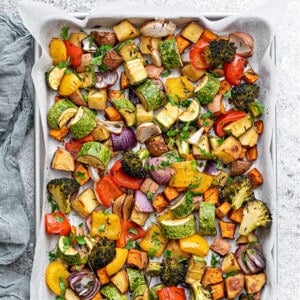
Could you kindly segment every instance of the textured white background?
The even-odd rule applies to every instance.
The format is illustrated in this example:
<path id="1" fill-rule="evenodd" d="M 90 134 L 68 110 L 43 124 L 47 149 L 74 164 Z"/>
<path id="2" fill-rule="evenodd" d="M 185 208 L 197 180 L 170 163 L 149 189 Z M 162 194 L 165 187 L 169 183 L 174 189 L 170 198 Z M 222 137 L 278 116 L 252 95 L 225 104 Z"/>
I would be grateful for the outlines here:
<path id="1" fill-rule="evenodd" d="M 300 0 L 273 0 L 277 1 L 285 1 L 287 6 L 276 33 L 276 61 L 279 72 L 279 83 L 277 99 L 277 125 L 276 129 L 277 141 L 277 190 L 278 216 L 278 299 L 287 300 L 300 300 L 300 227 L 299 221 L 300 209 L 300 189 L 298 185 L 300 181 L 300 152 L 298 148 L 300 141 L 300 110 L 299 106 L 300 102 L 300 6 Z M 32 129 L 19 156 L 20 165 L 27 194 L 28 214 L 31 220 L 32 236 L 30 244 L 26 252 L 18 261 L 11 265 L 11 268 L 23 273 L 30 274 L 34 249 L 33 208 L 34 190 L 33 192 L 34 174 L 34 135 Z M 134 3 L 148 3 L 162 5 L 181 3 L 192 5 L 204 12 L 239 12 L 254 8 L 262 4 L 264 0 L 179 0 L 175 1 L 169 0 L 135 0 Z M 88 12 L 95 2 L 91 0 L 43 0 L 44 3 L 50 3 L 68 12 Z M 8 13 L 17 16 L 17 0 L 0 0 L 0 10 Z M 128 1 L 124 0 L 119 2 L 125 3 Z"/>

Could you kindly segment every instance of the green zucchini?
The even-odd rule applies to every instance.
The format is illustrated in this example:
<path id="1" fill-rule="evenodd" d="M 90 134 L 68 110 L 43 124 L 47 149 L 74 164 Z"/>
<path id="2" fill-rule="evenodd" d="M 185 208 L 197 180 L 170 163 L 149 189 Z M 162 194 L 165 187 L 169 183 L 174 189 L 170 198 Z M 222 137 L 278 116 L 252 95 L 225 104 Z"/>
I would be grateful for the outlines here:
<path id="1" fill-rule="evenodd" d="M 135 92 L 142 104 L 146 110 L 148 112 L 158 108 L 162 105 L 165 99 L 165 97 L 164 92 L 160 89 L 158 85 L 155 84 L 152 80 L 148 79 L 146 81 L 139 85 L 135 88 Z"/>
<path id="2" fill-rule="evenodd" d="M 108 148 L 102 144 L 98 142 L 86 142 L 82 147 L 77 156 L 76 160 L 80 162 L 100 169 L 105 170 L 107 166 L 110 159 L 110 152 Z"/>
<path id="3" fill-rule="evenodd" d="M 191 284 L 196 281 L 200 282 L 204 274 L 206 266 L 206 260 L 200 256 L 192 255 L 189 261 L 187 272 L 185 277 L 185 281 L 187 284 Z"/>
<path id="4" fill-rule="evenodd" d="M 120 113 L 124 119 L 126 123 L 127 127 L 128 125 L 129 127 L 134 125 L 136 120 L 136 116 L 135 111 L 136 111 L 135 107 L 130 100 L 129 100 L 125 98 L 117 98 L 112 101 L 113 104 Z"/>
<path id="5" fill-rule="evenodd" d="M 142 60 L 138 58 L 124 62 L 124 69 L 127 76 L 131 85 L 137 85 L 144 81 L 148 76 Z"/>
<path id="6" fill-rule="evenodd" d="M 188 237 L 196 233 L 196 223 L 195 218 L 193 214 L 181 219 L 169 220 L 164 220 L 160 222 L 161 228 L 161 229 L 163 236 L 172 239 L 179 239 L 183 238 Z"/>
<path id="7" fill-rule="evenodd" d="M 57 91 L 64 75 L 66 71 L 66 68 L 60 68 L 57 66 L 55 66 L 55 67 L 51 69 L 47 76 L 47 82 L 49 87 L 54 90 Z"/>
<path id="8" fill-rule="evenodd" d="M 206 75 L 202 77 L 197 87 L 195 88 L 194 93 L 195 97 L 198 99 L 201 104 L 207 104 L 211 102 L 214 98 L 216 95 L 218 91 L 220 86 L 220 82 L 219 79 L 214 77 L 210 74 L 206 74 Z"/>
<path id="9" fill-rule="evenodd" d="M 193 199 L 189 197 L 185 197 L 187 196 L 185 194 L 179 201 L 172 206 L 171 205 L 170 209 L 174 215 L 178 218 L 183 218 L 191 214 L 195 207 L 194 202 L 193 204 Z"/>
<path id="10" fill-rule="evenodd" d="M 77 106 L 73 103 L 70 101 L 66 99 L 62 99 L 52 105 L 49 110 L 47 116 L 47 122 L 49 127 L 53 129 L 58 129 L 65 125 L 76 113 L 77 111 Z"/>
<path id="11" fill-rule="evenodd" d="M 217 232 L 216 233 L 215 216 L 215 204 L 213 203 L 206 202 L 202 202 L 200 203 L 199 214 L 199 234 L 202 235 L 211 236 L 215 236 Z"/>
<path id="12" fill-rule="evenodd" d="M 160 42 L 159 47 L 159 49 L 161 56 L 163 64 L 166 68 L 167 69 L 178 68 L 183 66 L 183 64 L 180 55 L 175 38 L 176 37 L 172 37 Z"/>
<path id="13" fill-rule="evenodd" d="M 126 270 L 128 277 L 129 281 L 130 291 L 133 292 L 140 286 L 142 286 L 146 285 L 145 277 L 143 271 L 144 270 L 140 270 L 132 268 L 126 268 Z"/>
<path id="14" fill-rule="evenodd" d="M 125 300 L 127 299 L 126 295 L 122 295 L 118 290 L 116 286 L 111 283 L 108 284 L 104 286 L 100 289 L 101 294 L 108 300 Z"/>
<path id="15" fill-rule="evenodd" d="M 74 118 L 71 122 L 70 125 L 70 129 L 76 139 L 78 139 L 86 136 L 91 133 L 96 126 L 97 125 L 96 120 L 96 116 L 94 112 L 86 107 L 82 106 L 80 106 Z"/>
<path id="16" fill-rule="evenodd" d="M 143 57 L 141 53 L 140 52 L 138 47 L 133 39 L 129 39 L 120 43 L 118 47 L 118 51 L 120 55 L 121 55 L 125 62 L 130 60 L 138 58 L 142 60 L 143 62 Z"/>
<path id="17" fill-rule="evenodd" d="M 196 120 L 200 113 L 200 105 L 198 101 L 194 99 L 193 99 L 189 106 L 187 107 L 186 111 L 185 111 L 179 116 L 179 120 L 182 122 L 191 122 L 195 120 Z"/>

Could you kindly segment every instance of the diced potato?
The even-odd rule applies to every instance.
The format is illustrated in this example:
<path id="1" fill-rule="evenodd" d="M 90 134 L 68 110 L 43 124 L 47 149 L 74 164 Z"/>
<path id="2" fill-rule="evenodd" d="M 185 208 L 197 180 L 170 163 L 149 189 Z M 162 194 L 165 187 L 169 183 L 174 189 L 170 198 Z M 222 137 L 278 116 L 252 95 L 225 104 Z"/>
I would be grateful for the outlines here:
<path id="1" fill-rule="evenodd" d="M 88 182 L 90 178 L 89 173 L 87 169 L 84 165 L 85 164 L 80 163 L 76 163 L 74 173 L 73 171 L 72 175 L 74 178 L 81 186 Z"/>
<path id="2" fill-rule="evenodd" d="M 247 130 L 244 134 L 239 137 L 239 140 L 242 146 L 251 147 L 255 146 L 257 144 L 259 136 L 257 132 L 256 131 L 255 127 L 251 127 L 251 128 Z"/>
<path id="3" fill-rule="evenodd" d="M 186 25 L 180 33 L 183 37 L 187 39 L 193 43 L 196 43 L 199 39 L 203 32 L 203 29 L 198 23 L 194 22 L 190 22 L 190 23 Z"/>
<path id="4" fill-rule="evenodd" d="M 234 299 L 240 294 L 244 287 L 244 275 L 240 273 L 233 276 L 229 277 L 225 279 L 225 286 L 228 299 Z"/>
<path id="5" fill-rule="evenodd" d="M 148 194 L 146 193 L 149 192 L 153 194 L 158 190 L 159 186 L 155 181 L 150 178 L 146 178 L 142 184 L 140 188 L 140 189 L 144 194 Z"/>
<path id="6" fill-rule="evenodd" d="M 117 37 L 117 38 L 120 42 L 130 38 L 132 39 L 138 36 L 138 34 L 139 34 L 137 30 L 128 20 L 124 20 L 117 24 L 118 25 L 113 26 L 113 29 Z"/>
<path id="7" fill-rule="evenodd" d="M 220 231 L 221 229 L 221 234 L 222 238 L 233 239 L 235 234 L 236 224 L 234 223 L 229 222 L 219 221 Z"/>
<path id="8" fill-rule="evenodd" d="M 171 201 L 175 199 L 179 194 L 179 193 L 176 188 L 170 186 L 166 186 L 166 187 L 163 192 L 164 195 L 168 201 Z"/>
<path id="9" fill-rule="evenodd" d="M 79 213 L 82 217 L 86 217 L 92 213 L 92 212 L 98 205 L 99 204 L 97 200 L 94 192 L 91 188 L 87 188 L 76 197 L 72 202 L 72 208 Z"/>
<path id="10" fill-rule="evenodd" d="M 242 78 L 246 83 L 251 84 L 255 83 L 258 79 L 259 77 L 257 73 L 251 68 L 249 69 L 244 73 Z"/>
<path id="11" fill-rule="evenodd" d="M 95 76 L 93 72 L 84 72 L 76 74 L 78 75 L 82 82 L 82 83 L 81 87 L 84 88 L 89 88 L 93 87 L 94 83 L 94 76 Z"/>
<path id="12" fill-rule="evenodd" d="M 92 109 L 103 110 L 106 108 L 107 98 L 107 90 L 105 89 L 91 89 L 88 94 L 88 107 Z"/>
<path id="13" fill-rule="evenodd" d="M 220 237 L 217 237 L 213 242 L 210 247 L 210 249 L 222 256 L 226 255 L 230 250 L 231 249 L 231 245 L 225 240 Z"/>
<path id="14" fill-rule="evenodd" d="M 69 37 L 70 42 L 74 45 L 76 45 L 76 46 L 81 48 L 82 45 L 81 44 L 82 40 L 86 38 L 88 35 L 87 33 L 83 32 L 79 31 L 81 32 L 72 32 Z"/>
<path id="15" fill-rule="evenodd" d="M 251 162 L 256 160 L 258 156 L 257 146 L 255 145 L 256 146 L 247 149 L 245 154 L 247 159 L 247 160 Z"/>
<path id="16" fill-rule="evenodd" d="M 225 296 L 225 287 L 223 282 L 219 282 L 221 283 L 215 284 L 210 286 L 211 290 L 211 293 L 213 300 L 219 300 L 224 298 Z"/>
<path id="17" fill-rule="evenodd" d="M 95 141 L 103 141 L 107 140 L 110 136 L 110 132 L 103 126 L 101 126 L 100 124 L 96 126 L 96 128 L 92 131 L 92 135 Z"/>
<path id="18" fill-rule="evenodd" d="M 179 52 L 181 54 L 183 53 L 185 49 L 191 45 L 191 42 L 186 39 L 180 35 L 177 35 L 176 37 L 176 41 Z"/>
<path id="19" fill-rule="evenodd" d="M 127 293 L 127 292 L 129 288 L 129 281 L 127 273 L 125 270 L 126 269 L 122 269 L 111 278 L 111 282 L 115 285 L 120 292 L 120 293 L 124 294 Z"/>
<path id="20" fill-rule="evenodd" d="M 156 157 L 160 156 L 169 151 L 169 150 L 162 135 L 158 135 L 160 136 L 156 136 L 149 139 L 146 144 L 147 148 L 149 151 L 151 156 Z"/>
<path id="21" fill-rule="evenodd" d="M 62 148 L 58 148 L 55 152 L 52 160 L 51 167 L 53 169 L 57 170 L 68 171 L 73 172 L 75 169 L 75 163 L 71 153 Z"/>
<path id="22" fill-rule="evenodd" d="M 228 273 L 241 270 L 236 259 L 233 253 L 231 252 L 224 257 L 224 258 L 222 262 L 221 267 L 223 273 Z"/>
<path id="23" fill-rule="evenodd" d="M 147 252 L 142 251 L 135 249 L 130 249 L 128 252 L 127 260 L 127 264 L 132 265 L 136 267 L 141 270 L 145 268 L 148 263 L 148 256 Z"/>
<path id="24" fill-rule="evenodd" d="M 140 51 L 144 54 L 151 54 L 152 50 L 158 50 L 160 41 L 161 41 L 161 38 L 155 37 L 147 37 L 142 35 L 140 38 L 140 42 L 139 47 L 140 45 Z"/>
<path id="25" fill-rule="evenodd" d="M 267 278 L 265 273 L 258 273 L 260 274 L 249 275 L 245 275 L 245 288 L 248 294 L 252 294 L 257 292 L 261 290 L 266 283 Z"/>
<path id="26" fill-rule="evenodd" d="M 136 107 L 136 124 L 137 126 L 143 123 L 150 122 L 152 122 L 153 118 L 153 110 L 152 110 L 148 112 L 146 110 L 142 104 L 137 104 Z"/>
<path id="27" fill-rule="evenodd" d="M 77 89 L 74 93 L 68 96 L 71 101 L 75 104 L 79 106 L 87 106 L 87 102 L 86 102 L 82 93 L 80 89 Z"/>
<path id="28" fill-rule="evenodd" d="M 176 103 L 177 102 L 183 101 L 187 99 L 193 95 L 194 85 L 188 80 L 186 76 L 181 76 L 179 77 L 167 78 L 166 81 L 166 89 L 167 93 L 171 95 Z"/>
<path id="29" fill-rule="evenodd" d="M 203 277 L 201 282 L 204 287 L 206 287 L 210 285 L 219 283 L 223 281 L 222 272 L 220 268 L 208 267 L 207 266 Z"/>
<path id="30" fill-rule="evenodd" d="M 168 250 L 172 253 L 172 257 L 181 258 L 189 258 L 191 256 L 190 254 L 185 252 L 180 249 L 179 241 L 177 240 L 170 240 L 167 245 L 166 248 L 166 250 Z"/>
<path id="31" fill-rule="evenodd" d="M 130 215 L 130 220 L 141 226 L 144 226 L 148 217 L 148 215 L 149 214 L 140 212 L 135 208 L 134 207 Z"/>
<path id="32" fill-rule="evenodd" d="M 185 76 L 189 79 L 194 82 L 196 82 L 205 74 L 205 70 L 201 70 L 194 67 L 192 63 L 189 63 L 185 65 L 181 70 L 182 75 Z"/>
<path id="33" fill-rule="evenodd" d="M 229 136 L 229 137 L 225 139 L 223 143 L 215 150 L 211 153 L 215 156 L 220 159 L 223 163 L 227 164 L 232 162 L 238 159 L 242 151 L 242 147 L 239 141 L 232 136 Z"/>

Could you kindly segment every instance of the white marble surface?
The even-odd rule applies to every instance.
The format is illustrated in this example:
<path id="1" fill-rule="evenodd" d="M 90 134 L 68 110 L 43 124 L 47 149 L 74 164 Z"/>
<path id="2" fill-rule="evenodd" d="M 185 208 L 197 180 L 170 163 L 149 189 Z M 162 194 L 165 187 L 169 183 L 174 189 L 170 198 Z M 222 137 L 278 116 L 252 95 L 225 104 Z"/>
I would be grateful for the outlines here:
<path id="1" fill-rule="evenodd" d="M 278 216 L 278 299 L 287 300 L 300 300 L 300 227 L 299 223 L 300 207 L 300 190 L 299 186 L 300 180 L 300 152 L 297 147 L 300 143 L 299 109 L 300 97 L 300 49 L 300 0 L 273 0 L 277 1 L 285 1 L 287 5 L 276 33 L 276 60 L 279 73 L 279 83 L 277 99 L 277 125 L 276 129 L 277 141 L 277 190 Z M 31 241 L 26 252 L 18 261 L 11 265 L 11 268 L 23 273 L 30 274 L 34 248 L 33 225 L 33 205 L 34 193 L 33 189 L 34 177 L 34 149 L 33 130 L 30 131 L 23 148 L 19 156 L 20 166 L 27 195 L 28 213 L 32 226 L 32 236 Z M 136 3 L 172 4 L 177 2 L 193 5 L 202 11 L 219 12 L 239 12 L 256 7 L 263 3 L 263 0 L 185 0 L 178 1 L 166 0 L 135 0 Z M 68 12 L 88 11 L 95 2 L 91 0 L 45 0 L 41 2 L 50 3 Z M 0 10 L 17 16 L 17 0 L 0 0 Z"/>

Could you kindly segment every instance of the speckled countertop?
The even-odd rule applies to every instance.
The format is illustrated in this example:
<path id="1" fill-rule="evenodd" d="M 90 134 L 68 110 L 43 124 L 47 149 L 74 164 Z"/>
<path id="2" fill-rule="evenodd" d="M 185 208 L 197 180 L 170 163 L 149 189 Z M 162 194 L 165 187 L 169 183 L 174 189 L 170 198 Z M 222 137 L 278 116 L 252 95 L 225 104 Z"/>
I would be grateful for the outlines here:
<path id="1" fill-rule="evenodd" d="M 276 61 L 279 72 L 279 83 L 277 99 L 277 125 L 276 129 L 277 143 L 277 183 L 278 227 L 278 299 L 289 300 L 300 300 L 300 217 L 300 190 L 299 186 L 300 180 L 300 152 L 298 146 L 300 142 L 300 110 L 299 106 L 300 100 L 300 20 L 300 0 L 273 0 L 287 2 L 287 6 L 276 33 Z M 25 187 L 27 193 L 28 215 L 31 221 L 31 239 L 27 250 L 22 257 L 12 264 L 11 268 L 30 275 L 34 249 L 34 222 L 33 218 L 34 180 L 34 133 L 32 129 L 27 137 L 19 157 L 20 165 Z M 263 0 L 181 0 L 176 1 L 168 0 L 135 0 L 136 3 L 147 3 L 165 5 L 177 2 L 193 5 L 202 11 L 217 12 L 239 12 L 256 7 L 262 4 Z M 96 1 L 90 0 L 43 0 L 44 3 L 50 3 L 69 12 L 87 12 Z M 17 0 L 0 0 L 0 10 L 17 16 Z"/>

